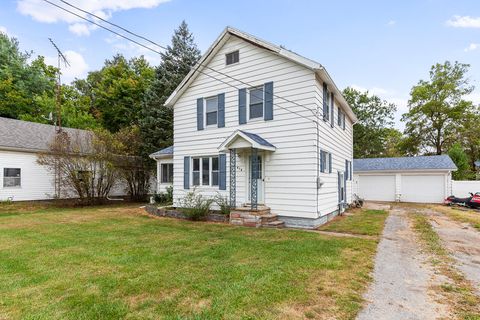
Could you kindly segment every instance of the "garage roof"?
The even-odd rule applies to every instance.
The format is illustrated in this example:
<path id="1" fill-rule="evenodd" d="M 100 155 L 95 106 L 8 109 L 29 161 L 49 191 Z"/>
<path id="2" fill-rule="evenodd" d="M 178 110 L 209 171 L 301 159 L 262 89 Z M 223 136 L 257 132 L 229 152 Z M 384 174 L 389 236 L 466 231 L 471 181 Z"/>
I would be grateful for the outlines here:
<path id="1" fill-rule="evenodd" d="M 353 172 L 379 171 L 395 171 L 418 170 L 457 170 L 457 167 L 448 155 L 437 155 L 433 156 L 402 157 L 392 158 L 378 158 L 354 159 L 353 164 Z"/>

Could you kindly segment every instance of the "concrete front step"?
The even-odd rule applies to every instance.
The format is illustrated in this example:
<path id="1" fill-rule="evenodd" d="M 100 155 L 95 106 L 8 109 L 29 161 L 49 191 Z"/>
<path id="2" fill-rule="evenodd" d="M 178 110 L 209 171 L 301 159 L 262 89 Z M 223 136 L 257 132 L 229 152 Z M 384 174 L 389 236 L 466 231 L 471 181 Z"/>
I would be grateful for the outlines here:
<path id="1" fill-rule="evenodd" d="M 285 227 L 285 223 L 284 222 L 279 220 L 274 220 L 276 221 L 271 221 L 266 223 L 262 223 L 262 227 L 269 228 L 281 228 Z"/>
<path id="2" fill-rule="evenodd" d="M 272 213 L 260 216 L 262 223 L 266 223 L 271 222 L 279 220 L 278 219 L 276 214 L 270 214 Z"/>

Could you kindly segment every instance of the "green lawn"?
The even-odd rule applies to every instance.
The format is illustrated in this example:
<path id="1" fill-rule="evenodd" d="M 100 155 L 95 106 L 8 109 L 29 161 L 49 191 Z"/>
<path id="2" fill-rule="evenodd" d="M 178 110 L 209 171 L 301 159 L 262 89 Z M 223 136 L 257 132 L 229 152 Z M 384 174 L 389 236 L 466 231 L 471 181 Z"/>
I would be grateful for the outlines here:
<path id="1" fill-rule="evenodd" d="M 135 206 L 68 209 L 0 205 L 0 319 L 255 319 L 299 319 L 303 318 L 340 319 L 353 319 L 361 307 L 361 296 L 370 280 L 376 241 L 364 239 L 330 237 L 310 232 L 285 230 L 256 229 L 217 224 L 148 217 Z"/>
<path id="2" fill-rule="evenodd" d="M 388 214 L 385 210 L 369 210 L 365 209 L 361 210 L 357 209 L 355 210 L 351 210 L 347 215 L 339 216 L 330 222 L 320 227 L 319 230 L 363 235 L 378 236 L 382 233 L 385 220 Z"/>

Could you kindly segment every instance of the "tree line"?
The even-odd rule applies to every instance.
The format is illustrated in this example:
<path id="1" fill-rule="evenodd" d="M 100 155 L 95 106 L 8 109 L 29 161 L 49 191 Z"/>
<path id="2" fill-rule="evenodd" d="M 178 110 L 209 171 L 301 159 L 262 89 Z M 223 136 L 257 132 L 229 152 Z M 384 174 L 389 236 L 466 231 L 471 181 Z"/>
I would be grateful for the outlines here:
<path id="1" fill-rule="evenodd" d="M 101 69 L 89 72 L 85 79 L 77 79 L 61 88 L 62 122 L 65 127 L 108 131 L 113 134 L 128 132 L 129 139 L 136 139 L 128 152 L 142 157 L 146 167 L 154 165 L 148 158 L 149 154 L 173 144 L 173 110 L 164 105 L 168 97 L 200 58 L 200 52 L 186 23 L 182 22 L 174 32 L 171 43 L 161 57 L 159 65 L 153 66 L 142 56 L 128 59 L 119 53 L 106 61 Z M 457 179 L 475 179 L 475 161 L 480 158 L 480 110 L 467 97 L 474 89 L 468 78 L 469 65 L 447 61 L 431 66 L 428 80 L 421 80 L 412 87 L 408 104 L 409 110 L 402 117 L 406 129 L 402 132 L 394 127 L 394 116 L 398 106 L 375 95 L 350 88 L 344 89 L 343 94 L 359 118 L 354 128 L 354 158 L 449 154 L 460 169 L 453 175 Z M 55 121 L 55 78 L 60 70 L 47 64 L 41 55 L 33 59 L 33 52 L 21 52 L 18 41 L 0 33 L 0 116 L 18 119 L 51 124 Z M 48 116 L 53 113 L 53 120 Z"/>

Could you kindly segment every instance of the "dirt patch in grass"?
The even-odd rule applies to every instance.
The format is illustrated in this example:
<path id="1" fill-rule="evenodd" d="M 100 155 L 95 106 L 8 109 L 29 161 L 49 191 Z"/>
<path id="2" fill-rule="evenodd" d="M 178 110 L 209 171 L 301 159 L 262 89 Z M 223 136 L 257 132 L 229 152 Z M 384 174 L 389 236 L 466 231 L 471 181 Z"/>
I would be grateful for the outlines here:
<path id="1" fill-rule="evenodd" d="M 366 239 L 330 237 L 305 231 L 253 229 L 206 223 L 199 223 L 169 219 L 146 218 L 138 208 L 130 207 L 110 208 L 46 209 L 40 214 L 20 214 L 0 218 L 0 243 L 5 243 L 0 252 L 0 315 L 10 319 L 34 318 L 39 319 L 115 319 L 126 318 L 175 319 L 179 318 L 220 319 L 258 318 L 267 319 L 353 319 L 362 306 L 361 296 L 370 279 L 377 242 Z"/>
<path id="2" fill-rule="evenodd" d="M 446 282 L 434 288 L 435 292 L 439 293 L 449 300 L 458 319 L 480 319 L 480 298 L 475 294 L 475 290 L 471 283 L 466 279 L 464 275 L 455 268 L 453 259 L 445 248 L 444 248 L 438 235 L 434 230 L 428 218 L 421 212 L 412 210 L 412 218 L 415 229 L 418 233 L 425 249 L 431 256 L 431 263 L 438 271 L 447 278 Z"/>
<path id="3" fill-rule="evenodd" d="M 480 211 L 471 209 L 452 207 L 437 205 L 432 205 L 428 207 L 442 213 L 443 213 L 453 220 L 463 223 L 467 223 L 474 227 L 480 231 Z"/>
<path id="4" fill-rule="evenodd" d="M 318 230 L 325 231 L 354 234 L 373 236 L 380 236 L 382 232 L 388 212 L 384 210 L 358 209 L 352 209 L 342 216 L 338 216 L 326 224 L 318 228 Z"/>

